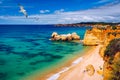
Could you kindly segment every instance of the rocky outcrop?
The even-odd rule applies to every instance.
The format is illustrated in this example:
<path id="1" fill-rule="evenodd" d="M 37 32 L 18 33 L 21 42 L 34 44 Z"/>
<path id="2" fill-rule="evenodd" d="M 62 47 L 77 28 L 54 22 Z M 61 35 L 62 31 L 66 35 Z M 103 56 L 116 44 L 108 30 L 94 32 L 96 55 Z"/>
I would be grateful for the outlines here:
<path id="1" fill-rule="evenodd" d="M 74 32 L 74 33 L 71 34 L 72 39 L 75 40 L 79 40 L 80 38 L 80 36 L 76 35 L 78 34 Z"/>
<path id="2" fill-rule="evenodd" d="M 104 54 L 103 58 L 105 62 L 104 63 L 104 68 L 103 66 L 104 72 L 103 71 L 104 79 L 102 80 L 120 80 L 120 75 L 119 77 L 120 73 L 120 38 L 116 38 L 116 39 L 111 40 L 109 44 L 107 46 L 105 52 L 104 50 Z"/>
<path id="3" fill-rule="evenodd" d="M 99 51 L 99 53 L 103 59 L 104 60 L 103 71 L 103 76 L 104 76 L 103 80 L 120 80 L 120 75 L 119 77 L 120 73 L 120 30 L 116 29 L 117 30 L 108 29 L 110 28 L 102 29 L 92 28 L 94 29 L 88 30 L 86 31 L 83 42 L 84 45 L 98 45 L 98 44 L 102 45 Z"/>
<path id="4" fill-rule="evenodd" d="M 91 46 L 95 46 L 99 44 L 99 39 L 91 33 L 86 32 L 84 37 L 83 44 L 84 45 Z"/>
<path id="5" fill-rule="evenodd" d="M 58 33 L 57 32 L 53 32 L 51 36 L 52 37 L 54 37 L 58 35 Z"/>
<path id="6" fill-rule="evenodd" d="M 74 31 L 71 35 L 70 33 L 68 34 L 63 34 L 59 35 L 57 32 L 53 32 L 51 36 L 51 40 L 56 41 L 69 41 L 76 40 L 80 40 L 80 36 L 76 33 Z"/>

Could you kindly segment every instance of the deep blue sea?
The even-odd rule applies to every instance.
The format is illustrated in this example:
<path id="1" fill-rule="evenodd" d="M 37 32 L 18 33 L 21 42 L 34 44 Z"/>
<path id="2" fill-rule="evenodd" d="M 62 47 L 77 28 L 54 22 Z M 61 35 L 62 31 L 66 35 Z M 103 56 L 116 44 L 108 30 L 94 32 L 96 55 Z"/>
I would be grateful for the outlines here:
<path id="1" fill-rule="evenodd" d="M 35 72 L 39 71 L 40 73 L 44 73 L 45 70 L 53 69 L 51 68 L 54 67 L 59 64 L 63 64 L 64 62 L 64 60 L 69 60 L 74 56 L 76 56 L 80 54 L 83 50 L 87 48 L 88 47 L 82 46 L 82 44 L 78 42 L 57 42 L 51 41 L 49 40 L 51 36 L 52 32 L 57 32 L 60 34 L 66 34 L 70 33 L 75 32 L 83 39 L 85 31 L 89 28 L 83 27 L 56 27 L 52 25 L 0 25 L 0 80 L 22 80 L 22 78 L 26 76 L 31 75 Z"/>

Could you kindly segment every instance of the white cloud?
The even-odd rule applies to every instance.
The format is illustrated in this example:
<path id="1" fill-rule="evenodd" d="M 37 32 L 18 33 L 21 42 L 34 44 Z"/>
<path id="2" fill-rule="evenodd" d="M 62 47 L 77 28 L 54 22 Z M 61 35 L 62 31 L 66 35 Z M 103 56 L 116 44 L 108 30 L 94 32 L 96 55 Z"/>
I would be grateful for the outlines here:
<path id="1" fill-rule="evenodd" d="M 59 14 L 65 11 L 63 10 L 65 9 L 62 9 L 54 11 L 55 14 Z"/>
<path id="2" fill-rule="evenodd" d="M 113 0 L 100 0 L 97 2 L 95 2 L 95 4 L 99 4 L 109 2 L 115 1 Z"/>
<path id="3" fill-rule="evenodd" d="M 51 24 L 66 23 L 72 23 L 87 22 L 120 22 L 120 2 L 119 4 L 111 5 L 104 6 L 97 8 L 86 10 L 79 11 L 69 12 L 62 12 L 59 14 L 48 14 L 38 15 L 40 14 L 36 15 L 29 15 L 28 19 L 26 19 L 23 17 L 19 16 L 3 17 L 1 15 L 0 20 L 5 20 L 9 21 L 8 20 L 12 22 L 13 23 L 25 23 L 25 24 L 27 23 L 32 24 L 30 23 L 37 24 Z M 62 11 L 64 11 L 63 9 Z M 37 17 L 37 21 L 36 19 Z"/>
<path id="4" fill-rule="evenodd" d="M 102 0 L 98 1 L 98 3 L 102 3 L 110 1 L 111 0 Z"/>
<path id="5" fill-rule="evenodd" d="M 40 14 L 41 12 L 42 14 L 50 12 L 50 10 L 40 10 Z"/>

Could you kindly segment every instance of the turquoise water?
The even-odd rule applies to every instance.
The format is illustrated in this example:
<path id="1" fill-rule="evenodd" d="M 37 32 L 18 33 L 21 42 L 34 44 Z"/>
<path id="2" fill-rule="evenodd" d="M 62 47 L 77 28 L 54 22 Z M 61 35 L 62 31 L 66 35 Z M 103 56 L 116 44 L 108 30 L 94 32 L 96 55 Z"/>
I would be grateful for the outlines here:
<path id="1" fill-rule="evenodd" d="M 0 80 L 22 80 L 22 78 L 33 73 L 38 70 L 39 71 L 41 71 L 41 73 L 44 73 L 44 70 L 52 67 L 69 57 L 75 56 L 76 55 L 84 49 L 87 47 L 83 46 L 82 45 L 81 43 L 71 42 L 54 42 L 49 40 L 50 36 L 54 31 L 59 33 L 61 34 L 65 34 L 75 32 L 77 32 L 80 36 L 82 40 L 85 32 L 85 30 L 88 28 L 83 28 L 65 27 L 55 27 L 51 25 L 0 25 Z M 64 63 L 63 61 L 62 63 Z"/>

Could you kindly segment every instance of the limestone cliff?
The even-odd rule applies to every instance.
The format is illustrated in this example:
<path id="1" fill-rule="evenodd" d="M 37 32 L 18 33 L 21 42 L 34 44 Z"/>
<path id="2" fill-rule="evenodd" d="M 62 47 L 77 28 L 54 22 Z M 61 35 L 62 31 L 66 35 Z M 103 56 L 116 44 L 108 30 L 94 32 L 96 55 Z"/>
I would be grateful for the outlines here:
<path id="1" fill-rule="evenodd" d="M 110 28 L 103 29 L 101 28 L 92 28 L 91 30 L 87 30 L 84 37 L 83 44 L 86 45 L 96 45 L 100 44 L 104 45 L 104 43 L 108 42 L 109 44 L 109 41 L 117 37 L 120 37 L 120 30 L 118 29 L 114 30 Z"/>
<path id="2" fill-rule="evenodd" d="M 102 45 L 102 46 L 99 51 L 99 52 L 101 56 L 104 60 L 103 73 L 104 79 L 102 80 L 120 80 L 120 75 L 119 77 L 120 73 L 120 28 L 118 27 L 117 27 L 114 29 L 113 30 L 111 26 L 106 27 L 108 28 L 94 28 L 90 30 L 87 30 L 84 37 L 83 44 L 86 45 L 98 45 L 98 44 Z"/>
<path id="3" fill-rule="evenodd" d="M 117 39 L 114 39 L 111 41 L 110 42 L 107 46 L 104 52 L 104 54 L 103 58 L 105 62 L 104 63 L 104 68 L 103 66 L 104 72 L 103 70 L 104 80 L 120 80 L 120 75 L 119 77 L 120 73 L 120 38 L 115 38 Z"/>
<path id="4" fill-rule="evenodd" d="M 118 30 L 116 33 L 116 35 L 114 35 L 114 32 L 113 32 L 106 34 L 106 38 L 104 40 L 103 45 L 100 50 L 99 52 L 102 57 L 104 57 L 104 51 L 105 51 L 107 46 L 110 42 L 111 40 L 115 39 L 120 38 L 120 34 Z"/>
<path id="5" fill-rule="evenodd" d="M 83 46 L 84 45 L 94 46 L 99 44 L 99 39 L 92 33 L 88 31 L 86 31 L 83 42 Z"/>

